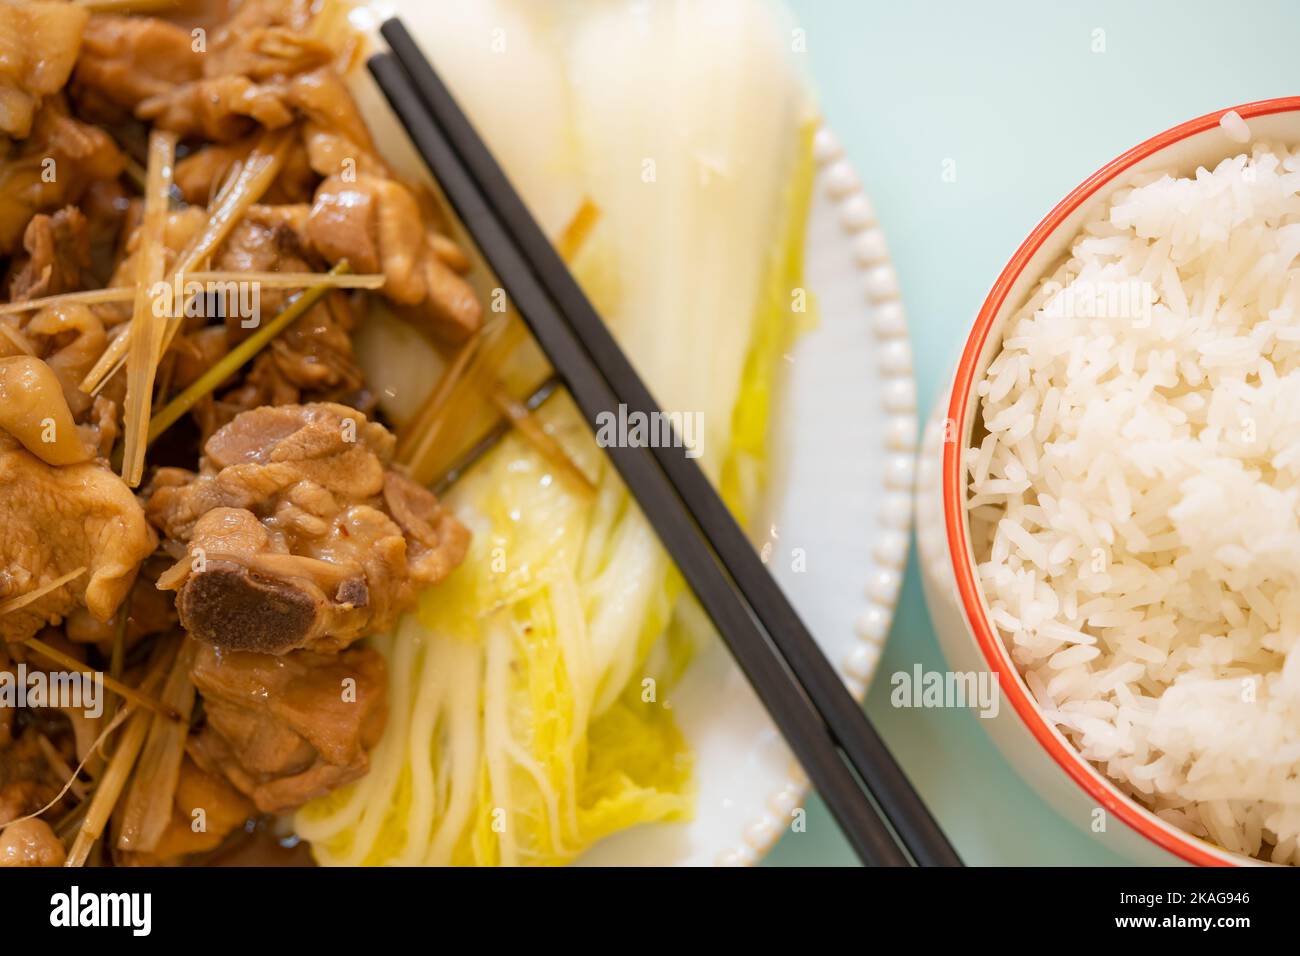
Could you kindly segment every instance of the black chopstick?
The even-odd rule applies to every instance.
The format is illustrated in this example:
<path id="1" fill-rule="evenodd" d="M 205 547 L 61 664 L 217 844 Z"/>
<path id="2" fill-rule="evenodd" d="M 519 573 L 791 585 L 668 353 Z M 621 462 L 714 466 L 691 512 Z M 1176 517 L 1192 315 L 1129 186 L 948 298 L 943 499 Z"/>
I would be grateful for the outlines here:
<path id="1" fill-rule="evenodd" d="M 830 666 L 701 471 L 679 448 L 650 449 L 663 473 L 653 470 L 660 487 L 666 472 L 681 499 L 670 496 L 665 510 L 679 509 L 682 499 L 777 646 L 782 658 L 794 672 L 796 696 L 806 690 L 854 766 L 872 790 L 910 853 L 922 864 L 959 864 L 959 860 L 852 698 Z M 600 404 L 582 408 L 591 421 L 616 398 L 631 410 L 658 411 L 652 398 L 476 134 L 400 24 L 390 21 L 382 31 L 415 80 L 414 91 L 434 114 L 424 137 L 432 150 L 423 150 L 441 181 L 441 167 L 453 159 L 468 179 L 469 205 L 487 213 L 528 268 L 532 280 L 580 353 L 586 374 L 604 381 Z M 743 631 L 731 632 L 714 619 L 748 674 L 756 655 L 770 655 L 773 649 L 751 619 Z M 377 63 L 371 66 L 415 139 L 420 110 L 399 104 L 412 90 L 397 90 L 400 73 Z M 623 467 L 645 470 L 646 449 L 628 449 L 639 455 L 614 456 L 616 466 L 656 526 L 665 512 L 640 497 Z M 547 349 L 553 363 L 570 382 L 570 366 L 578 361 L 566 352 L 559 357 Z M 832 804 L 831 786 L 846 786 L 844 774 L 836 774 L 834 783 L 819 783 L 810 769 L 810 777 Z M 757 683 L 756 688 L 784 732 L 790 730 Z M 541 319 L 520 307 L 540 340 Z M 710 586 L 681 569 L 698 592 Z M 444 181 L 444 190 L 464 219 L 465 213 Z M 807 762 L 810 757 L 791 739 L 795 752 Z M 851 796 L 834 794 L 837 803 L 846 803 Z M 714 595 L 714 608 L 729 601 Z M 442 150 L 455 157 L 428 155 Z"/>

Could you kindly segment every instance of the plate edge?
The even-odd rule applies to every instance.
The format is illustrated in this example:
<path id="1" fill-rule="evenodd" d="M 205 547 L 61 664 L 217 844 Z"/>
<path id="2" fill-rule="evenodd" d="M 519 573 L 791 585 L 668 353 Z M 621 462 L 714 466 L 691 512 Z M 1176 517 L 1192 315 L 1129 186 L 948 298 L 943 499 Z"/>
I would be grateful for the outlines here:
<path id="1" fill-rule="evenodd" d="M 854 698 L 862 703 L 877 666 L 897 607 L 909 551 L 912 516 L 912 484 L 918 435 L 916 391 L 907 325 L 896 271 L 883 233 L 871 203 L 839 140 L 822 120 L 814 138 L 815 184 L 836 207 L 840 229 L 853 245 L 853 256 L 864 293 L 864 307 L 881 351 L 878 371 L 884 383 L 883 409 L 887 422 L 885 444 L 885 480 L 878 518 L 884 532 L 872 550 L 870 575 L 864 589 L 866 606 L 853 624 L 858 645 L 836 667 Z M 808 781 L 794 760 L 787 783 L 768 796 L 764 816 L 746 823 L 736 844 L 718 854 L 715 866 L 752 866 L 758 864 L 786 831 L 786 822 L 808 795 Z"/>

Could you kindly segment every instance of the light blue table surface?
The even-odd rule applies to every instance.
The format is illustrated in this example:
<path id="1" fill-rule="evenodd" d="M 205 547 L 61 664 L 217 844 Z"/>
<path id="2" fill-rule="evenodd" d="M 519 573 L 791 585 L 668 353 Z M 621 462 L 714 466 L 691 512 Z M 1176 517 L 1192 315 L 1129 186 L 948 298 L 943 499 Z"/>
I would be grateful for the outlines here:
<path id="1" fill-rule="evenodd" d="M 805 31 L 807 66 L 824 112 L 852 159 L 879 214 L 896 265 L 909 318 L 922 417 L 928 413 L 988 287 L 1016 246 L 1057 200 L 1103 163 L 1160 130 L 1217 108 L 1300 91 L 1300 2 L 1172 2 L 905 2 L 901 0 L 791 0 L 797 25 Z M 983 732 L 974 713 L 962 710 L 894 710 L 888 703 L 888 675 L 919 663 L 929 670 L 943 667 L 913 559 L 907 571 L 900 607 L 868 703 L 868 712 L 969 864 L 1119 865 L 1126 862 L 1067 823 L 1017 777 Z M 809 806 L 807 833 L 787 834 L 768 859 L 775 865 L 851 865 L 856 861 L 820 801 Z M 942 177 L 947 160 L 955 162 L 955 182 Z M 1092 52 L 1099 31 L 1104 31 L 1104 52 Z"/>

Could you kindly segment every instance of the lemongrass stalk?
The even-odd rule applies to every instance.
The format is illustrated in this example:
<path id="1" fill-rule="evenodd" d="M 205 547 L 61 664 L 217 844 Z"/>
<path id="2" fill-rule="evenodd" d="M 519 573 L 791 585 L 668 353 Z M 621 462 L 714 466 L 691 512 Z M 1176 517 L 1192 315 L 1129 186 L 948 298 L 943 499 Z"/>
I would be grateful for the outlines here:
<path id="1" fill-rule="evenodd" d="M 92 848 L 101 835 L 140 751 L 151 723 L 151 716 L 146 710 L 137 710 L 130 718 L 106 770 L 93 795 L 90 806 L 65 863 L 67 867 L 83 867 Z"/>
<path id="2" fill-rule="evenodd" d="M 300 272 L 243 272 L 210 271 L 187 273 L 184 278 L 186 282 L 208 283 L 245 282 L 269 288 L 310 288 L 318 285 L 341 289 L 355 289 L 374 290 L 382 288 L 385 282 L 385 276 L 381 274 L 347 274 Z"/>
<path id="3" fill-rule="evenodd" d="M 116 719 L 126 718 L 127 722 L 103 776 L 98 780 L 84 819 L 65 863 L 69 867 L 83 866 L 93 848 L 101 836 L 135 764 L 153 719 L 148 710 L 139 707 L 128 716 L 125 710 Z M 154 647 L 146 676 L 141 684 L 141 700 L 150 699 L 143 696 L 144 691 L 152 692 L 171 668 L 175 657 L 167 645 L 160 643 Z"/>
<path id="4" fill-rule="evenodd" d="M 182 276 L 195 270 L 215 253 L 247 211 L 268 190 L 283 168 L 289 154 L 294 127 L 266 132 L 245 162 L 229 190 L 223 191 L 221 205 L 212 215 L 205 227 L 180 255 L 172 272 Z M 182 323 L 175 319 L 167 327 L 162 352 L 166 353 Z"/>
<path id="5" fill-rule="evenodd" d="M 155 130 L 150 133 L 144 215 L 137 254 L 136 286 L 131 329 L 128 341 L 127 371 L 128 379 L 124 419 L 124 442 L 122 478 L 131 487 L 138 486 L 143 475 L 147 428 L 158 359 L 161 351 L 167 317 L 156 313 L 153 298 L 153 287 L 162 279 L 166 255 L 165 232 L 168 208 L 168 196 L 173 177 L 177 136 L 173 133 Z"/>
<path id="6" fill-rule="evenodd" d="M 28 638 L 23 642 L 31 650 L 69 670 L 101 680 L 104 687 L 130 702 L 155 713 L 172 720 L 181 720 L 180 715 L 172 708 L 145 693 L 101 672 L 36 638 Z"/>
<path id="7" fill-rule="evenodd" d="M 594 484 L 571 458 L 563 447 L 544 427 L 524 404 L 512 396 L 501 383 L 497 382 L 490 388 L 489 396 L 498 409 L 510 422 L 513 428 L 546 459 L 550 461 L 561 475 L 567 477 L 579 490 L 588 495 L 594 495 L 596 491 Z"/>
<path id="8" fill-rule="evenodd" d="M 76 0 L 77 4 L 95 13 L 115 14 L 120 15 L 150 13 L 155 13 L 174 9 L 180 6 L 180 0 Z"/>
<path id="9" fill-rule="evenodd" d="M 260 199 L 282 169 L 289 150 L 291 128 L 267 132 L 221 193 L 204 227 L 179 256 L 172 270 L 173 274 L 190 272 L 211 256 L 251 205 Z M 97 393 L 104 383 L 118 371 L 126 355 L 128 336 L 120 335 L 109 344 L 79 387 L 86 393 Z M 179 320 L 167 324 L 162 351 L 166 352 L 180 326 Z"/>
<path id="10" fill-rule="evenodd" d="M 59 294 L 0 305 L 0 315 L 17 314 L 63 304 L 81 304 L 88 305 L 131 301 L 136 293 L 133 287 L 110 287 L 100 289 Z"/>
<path id="11" fill-rule="evenodd" d="M 86 566 L 82 566 L 30 591 L 0 603 L 0 616 L 10 613 L 32 603 L 42 597 L 54 591 L 83 574 L 88 570 Z"/>
<path id="12" fill-rule="evenodd" d="M 180 713 L 184 721 L 178 723 L 154 717 L 123 805 L 120 825 L 116 828 L 118 850 L 152 852 L 157 846 L 169 822 L 196 693 L 190 674 L 197 648 L 196 641 L 184 638 L 160 694 L 163 702 Z"/>
<path id="13" fill-rule="evenodd" d="M 442 421 L 441 414 L 449 398 L 469 364 L 480 348 L 484 335 L 473 337 L 462 345 L 437 383 L 422 403 L 409 427 L 399 435 L 396 450 L 396 458 L 400 463 L 411 465 L 419 460 L 425 448 L 436 436 Z"/>
<path id="14" fill-rule="evenodd" d="M 151 443 L 202 399 L 213 391 L 217 386 L 254 357 L 276 336 L 312 308 L 331 289 L 325 285 L 319 285 L 303 292 L 295 298 L 274 318 L 238 344 L 156 414 L 149 425 L 147 441 Z M 331 275 L 346 273 L 349 269 L 347 260 L 340 260 L 331 271 Z"/>

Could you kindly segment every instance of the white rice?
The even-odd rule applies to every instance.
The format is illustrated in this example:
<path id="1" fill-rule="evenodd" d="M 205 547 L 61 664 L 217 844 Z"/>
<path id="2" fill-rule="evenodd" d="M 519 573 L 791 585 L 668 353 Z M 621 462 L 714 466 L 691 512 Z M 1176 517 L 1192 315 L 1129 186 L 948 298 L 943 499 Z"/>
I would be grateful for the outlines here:
<path id="1" fill-rule="evenodd" d="M 986 435 L 967 453 L 972 524 L 981 584 L 1010 653 L 1043 708 L 1086 758 L 1163 818 L 1225 848 L 1276 862 L 1300 864 L 1300 383 L 1300 152 L 1259 145 L 1193 177 L 1149 176 L 1115 194 L 1107 209 L 1081 230 L 1068 259 L 1011 320 L 1000 351 L 978 388 Z"/>

